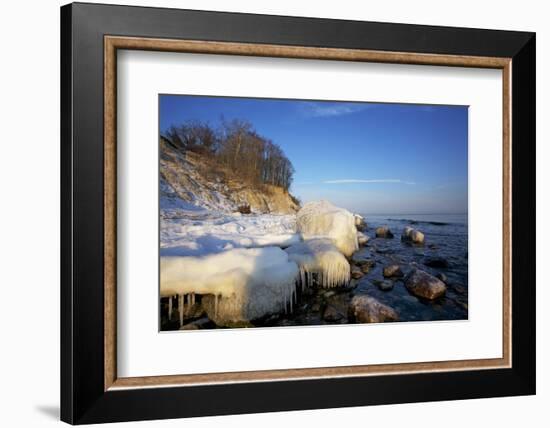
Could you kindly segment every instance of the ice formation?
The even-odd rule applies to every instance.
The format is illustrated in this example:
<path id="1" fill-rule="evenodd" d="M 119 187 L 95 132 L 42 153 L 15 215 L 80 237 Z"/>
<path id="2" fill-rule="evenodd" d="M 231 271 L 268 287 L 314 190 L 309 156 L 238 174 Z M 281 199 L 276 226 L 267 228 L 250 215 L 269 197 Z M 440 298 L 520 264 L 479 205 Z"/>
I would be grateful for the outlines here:
<path id="1" fill-rule="evenodd" d="M 289 260 L 287 253 L 278 247 L 266 247 L 249 249 L 233 249 L 217 254 L 199 257 L 161 256 L 161 272 L 160 289 L 161 297 L 179 296 L 180 323 L 182 318 L 186 296 L 188 303 L 193 304 L 196 294 L 212 297 L 203 298 L 203 305 L 209 317 L 218 324 L 225 324 L 250 320 L 275 312 L 291 310 L 296 298 L 296 280 L 298 276 L 298 268 L 295 262 Z"/>
<path id="2" fill-rule="evenodd" d="M 296 286 L 309 287 L 315 282 L 320 287 L 328 288 L 347 285 L 350 279 L 350 265 L 346 258 L 358 248 L 358 236 L 355 215 L 326 201 L 309 203 L 296 215 L 253 214 L 245 216 L 200 208 L 174 198 L 174 201 L 166 201 L 166 209 L 161 217 L 161 280 L 160 291 L 163 298 L 168 297 L 168 317 L 176 307 L 179 311 L 180 325 L 198 301 L 212 321 L 221 326 L 234 326 L 275 313 L 292 311 L 297 299 Z"/>
<path id="3" fill-rule="evenodd" d="M 357 232 L 357 240 L 359 245 L 366 245 L 368 242 L 370 238 L 368 236 L 361 232 Z"/>
<path id="4" fill-rule="evenodd" d="M 297 231 L 301 233 L 305 241 L 314 238 L 327 238 L 333 241 L 338 250 L 346 256 L 349 257 L 358 249 L 357 232 L 354 215 L 345 209 L 334 206 L 330 202 L 322 200 L 308 203 L 297 213 Z"/>
<path id="5" fill-rule="evenodd" d="M 294 261 L 298 265 L 300 274 L 300 283 L 302 288 L 312 286 L 314 277 L 322 288 L 330 288 L 345 285 L 350 281 L 350 264 L 344 256 L 335 245 L 332 240 L 324 238 L 315 238 L 290 246 L 285 250 L 288 254 L 290 260 Z"/>

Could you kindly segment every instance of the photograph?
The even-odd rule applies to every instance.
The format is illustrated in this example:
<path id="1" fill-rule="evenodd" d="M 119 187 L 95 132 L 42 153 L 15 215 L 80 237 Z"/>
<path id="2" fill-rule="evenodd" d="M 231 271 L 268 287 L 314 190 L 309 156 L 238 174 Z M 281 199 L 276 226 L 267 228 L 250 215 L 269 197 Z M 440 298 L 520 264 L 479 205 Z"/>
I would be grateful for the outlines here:
<path id="1" fill-rule="evenodd" d="M 11 209 L 6 209 L 8 268 L 6 310 L 8 388 L 22 399 L 9 402 L 6 427 L 113 423 L 178 425 L 183 417 L 193 426 L 332 426 L 358 420 L 387 425 L 389 413 L 396 424 L 427 427 L 451 420 L 452 426 L 476 425 L 482 413 L 504 428 L 524 424 L 526 415 L 541 416 L 549 397 L 539 385 L 550 380 L 542 353 L 545 297 L 537 248 L 549 249 L 550 228 L 536 226 L 549 216 L 542 176 L 550 145 L 537 143 L 540 92 L 540 48 L 550 36 L 541 8 L 479 6 L 478 2 L 445 11 L 434 1 L 411 5 L 316 3 L 315 13 L 298 2 L 205 2 L 135 2 L 125 5 L 92 2 L 63 4 L 25 3 L 19 16 L 7 20 L 8 57 L 15 58 L 5 70 L 10 109 L 17 113 L 7 123 L 6 190 Z M 28 276 L 38 296 L 19 306 L 21 281 Z M 21 129 L 38 129 L 39 138 L 26 138 Z M 21 331 L 36 331 L 40 318 L 39 334 L 23 341 Z M 30 260 L 28 249 L 46 248 Z M 27 386 L 21 375 L 41 381 Z M 27 362 L 40 349 L 36 365 Z"/>
<path id="2" fill-rule="evenodd" d="M 161 331 L 256 327 L 316 326 L 340 324 L 468 320 L 468 106 L 257 98 L 163 94 L 159 96 L 159 327 Z"/>

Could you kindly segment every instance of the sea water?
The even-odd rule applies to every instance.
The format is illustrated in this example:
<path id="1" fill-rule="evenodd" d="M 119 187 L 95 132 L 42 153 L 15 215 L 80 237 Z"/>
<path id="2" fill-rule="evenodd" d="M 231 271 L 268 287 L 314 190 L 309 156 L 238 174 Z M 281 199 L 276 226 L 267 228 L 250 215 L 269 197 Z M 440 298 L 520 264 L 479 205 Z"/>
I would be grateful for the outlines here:
<path id="1" fill-rule="evenodd" d="M 375 215 L 363 214 L 368 226 L 366 233 L 371 239 L 368 246 L 360 250 L 367 253 L 377 261 L 374 270 L 360 280 L 356 292 L 364 292 L 395 308 L 399 312 L 401 321 L 455 320 L 468 318 L 468 214 L 409 214 Z M 413 296 L 405 289 L 403 281 L 396 281 L 392 291 L 381 291 L 372 280 L 382 278 L 383 267 L 392 263 L 399 264 L 405 274 L 412 269 L 421 269 L 433 275 L 443 274 L 446 278 L 447 291 L 444 297 L 434 302 L 424 301 Z M 401 234 L 407 225 L 416 229 L 425 234 L 425 244 L 420 246 L 410 245 L 401 241 Z M 383 225 L 388 226 L 394 235 L 394 239 L 375 238 L 375 228 Z M 423 264 L 432 257 L 444 258 L 448 263 L 447 267 L 430 267 Z"/>

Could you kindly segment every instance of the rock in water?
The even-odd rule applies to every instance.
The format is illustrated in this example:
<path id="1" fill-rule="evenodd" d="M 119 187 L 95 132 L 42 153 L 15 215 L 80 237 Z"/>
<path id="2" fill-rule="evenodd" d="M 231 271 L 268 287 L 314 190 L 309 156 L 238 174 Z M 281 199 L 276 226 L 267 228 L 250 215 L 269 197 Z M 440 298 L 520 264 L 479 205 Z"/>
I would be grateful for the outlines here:
<path id="1" fill-rule="evenodd" d="M 213 325 L 212 321 L 208 318 L 204 317 L 191 322 L 180 327 L 180 330 L 197 330 L 207 328 L 212 324 Z"/>
<path id="2" fill-rule="evenodd" d="M 425 238 L 424 234 L 421 232 L 409 226 L 407 226 L 404 230 L 401 237 L 402 241 L 417 244 L 424 244 Z"/>
<path id="3" fill-rule="evenodd" d="M 379 281 L 377 284 L 378 288 L 382 291 L 389 291 L 393 289 L 394 285 L 393 281 L 389 280 L 382 280 L 384 281 Z"/>
<path id="4" fill-rule="evenodd" d="M 361 250 L 353 254 L 351 258 L 352 263 L 353 263 L 360 266 L 361 265 L 366 262 L 370 260 L 372 260 L 372 254 L 366 249 L 361 249 Z"/>
<path id="5" fill-rule="evenodd" d="M 403 273 L 399 265 L 394 264 L 384 267 L 383 271 L 383 275 L 385 278 L 398 277 L 403 277 Z"/>
<path id="6" fill-rule="evenodd" d="M 371 260 L 370 260 L 366 262 L 362 264 L 361 264 L 360 268 L 361 270 L 364 274 L 368 274 L 373 266 L 375 265 L 375 261 Z"/>
<path id="7" fill-rule="evenodd" d="M 444 295 L 446 291 L 446 285 L 440 280 L 426 272 L 418 269 L 415 269 L 409 273 L 405 279 L 405 286 L 409 292 L 416 296 L 430 300 L 436 299 Z"/>
<path id="8" fill-rule="evenodd" d="M 318 238 L 327 238 L 333 241 L 334 245 L 348 258 L 358 249 L 357 234 L 354 215 L 345 209 L 337 207 L 326 201 L 314 201 L 306 204 L 297 214 L 296 222 L 297 230 L 302 236 L 306 240 Z"/>
<path id="9" fill-rule="evenodd" d="M 391 231 L 388 226 L 381 226 L 377 228 L 375 232 L 377 238 L 386 238 L 390 239 L 394 237 L 393 233 Z"/>
<path id="10" fill-rule="evenodd" d="M 327 305 L 323 314 L 323 319 L 328 322 L 337 322 L 343 319 L 345 317 L 344 316 L 338 309 L 331 305 Z"/>
<path id="11" fill-rule="evenodd" d="M 361 232 L 357 232 L 357 237 L 358 243 L 360 246 L 364 246 L 368 243 L 369 239 L 369 237 L 363 233 Z"/>
<path id="12" fill-rule="evenodd" d="M 445 258 L 441 257 L 426 257 L 423 262 L 423 264 L 429 267 L 440 268 L 445 268 L 449 267 L 449 263 L 448 262 Z"/>
<path id="13" fill-rule="evenodd" d="M 364 232 L 367 228 L 367 224 L 362 216 L 358 215 L 359 214 L 354 214 L 355 222 L 355 224 L 357 231 L 362 232 Z"/>
<path id="14" fill-rule="evenodd" d="M 351 277 L 354 279 L 359 279 L 364 276 L 364 274 L 360 268 L 356 266 L 352 266 L 351 271 Z"/>
<path id="15" fill-rule="evenodd" d="M 354 264 L 360 268 L 363 273 L 368 273 L 375 264 L 375 262 L 372 258 L 371 253 L 365 250 L 356 252 L 353 256 L 351 260 Z"/>
<path id="16" fill-rule="evenodd" d="M 398 321 L 398 315 L 396 311 L 390 307 L 381 303 L 375 298 L 365 295 L 358 295 L 353 297 L 350 303 L 348 317 L 353 320 L 359 323 L 377 323 L 391 321 Z"/>
<path id="17" fill-rule="evenodd" d="M 437 278 L 446 284 L 447 284 L 448 280 L 447 276 L 443 273 L 437 273 L 436 278 Z"/>

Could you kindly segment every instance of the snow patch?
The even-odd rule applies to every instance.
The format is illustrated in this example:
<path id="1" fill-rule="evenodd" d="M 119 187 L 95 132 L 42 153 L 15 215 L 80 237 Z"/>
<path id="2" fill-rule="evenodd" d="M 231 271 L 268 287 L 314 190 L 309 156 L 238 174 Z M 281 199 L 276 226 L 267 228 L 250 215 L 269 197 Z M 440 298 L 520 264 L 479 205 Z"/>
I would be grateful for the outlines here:
<path id="1" fill-rule="evenodd" d="M 296 233 L 295 215 L 275 215 L 271 214 L 255 215 L 230 214 L 214 211 L 189 209 L 180 211 L 161 212 L 161 256 L 198 256 L 218 253 L 235 248 L 247 248 L 276 246 L 284 248 L 300 241 L 300 235 Z"/>

